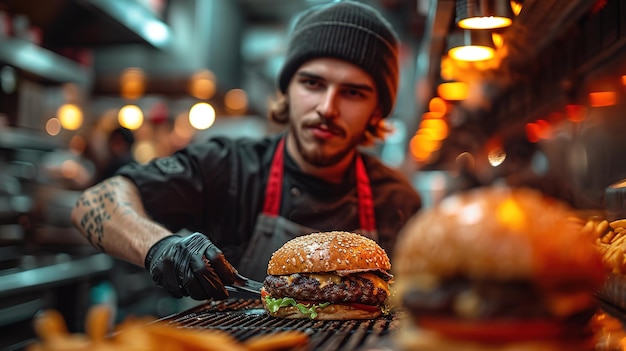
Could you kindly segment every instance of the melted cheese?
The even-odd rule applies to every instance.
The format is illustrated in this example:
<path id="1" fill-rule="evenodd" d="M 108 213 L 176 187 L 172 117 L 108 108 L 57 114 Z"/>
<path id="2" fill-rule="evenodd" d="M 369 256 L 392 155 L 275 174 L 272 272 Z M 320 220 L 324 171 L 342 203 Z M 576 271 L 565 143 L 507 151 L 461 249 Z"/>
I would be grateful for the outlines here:
<path id="1" fill-rule="evenodd" d="M 361 273 L 360 276 L 364 278 L 368 279 L 373 282 L 375 288 L 384 290 L 388 296 L 390 295 L 388 282 L 387 282 L 377 275 L 370 273 Z M 376 294 L 378 290 L 375 290 Z"/>
<path id="2" fill-rule="evenodd" d="M 320 284 L 320 288 L 324 288 L 326 286 L 330 284 L 340 284 L 342 277 L 334 274 L 326 273 L 310 273 L 306 274 L 309 278 L 316 279 Z M 355 275 L 369 280 L 373 283 L 375 288 L 384 290 L 389 296 L 389 284 L 383 279 L 377 275 L 370 273 L 360 273 Z M 292 283 L 293 278 L 294 277 L 290 276 L 288 277 L 289 283 Z M 375 289 L 375 293 L 379 292 Z"/>
<path id="3" fill-rule="evenodd" d="M 318 280 L 320 284 L 320 288 L 324 288 L 326 285 L 333 284 L 340 284 L 341 280 L 341 277 L 334 274 L 320 273 L 316 273 L 307 275 L 311 278 Z"/>

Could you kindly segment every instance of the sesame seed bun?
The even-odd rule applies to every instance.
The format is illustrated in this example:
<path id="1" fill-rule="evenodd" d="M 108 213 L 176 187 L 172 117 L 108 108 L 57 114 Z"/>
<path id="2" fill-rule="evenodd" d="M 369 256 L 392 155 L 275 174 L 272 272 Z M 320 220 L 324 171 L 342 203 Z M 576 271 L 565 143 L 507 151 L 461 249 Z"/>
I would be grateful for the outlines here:
<path id="1" fill-rule="evenodd" d="M 273 254 L 268 264 L 267 275 L 287 275 L 295 273 L 312 273 L 345 271 L 390 270 L 391 266 L 389 259 L 385 251 L 375 241 L 358 234 L 340 231 L 330 231 L 332 232 L 315 233 L 294 238 L 286 243 Z"/>

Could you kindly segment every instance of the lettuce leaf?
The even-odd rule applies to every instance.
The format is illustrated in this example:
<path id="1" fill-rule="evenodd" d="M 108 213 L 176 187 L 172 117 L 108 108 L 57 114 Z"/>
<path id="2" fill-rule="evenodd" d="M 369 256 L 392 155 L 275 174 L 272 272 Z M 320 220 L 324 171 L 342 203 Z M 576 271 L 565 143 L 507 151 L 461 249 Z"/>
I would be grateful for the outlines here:
<path id="1" fill-rule="evenodd" d="M 327 302 L 318 304 L 304 304 L 298 303 L 295 299 L 287 297 L 281 298 L 273 298 L 269 296 L 265 296 L 265 300 L 269 311 L 273 313 L 277 312 L 281 307 L 288 307 L 292 306 L 297 308 L 301 313 L 307 316 L 311 319 L 313 319 L 318 315 L 317 310 L 328 306 L 331 302 Z"/>

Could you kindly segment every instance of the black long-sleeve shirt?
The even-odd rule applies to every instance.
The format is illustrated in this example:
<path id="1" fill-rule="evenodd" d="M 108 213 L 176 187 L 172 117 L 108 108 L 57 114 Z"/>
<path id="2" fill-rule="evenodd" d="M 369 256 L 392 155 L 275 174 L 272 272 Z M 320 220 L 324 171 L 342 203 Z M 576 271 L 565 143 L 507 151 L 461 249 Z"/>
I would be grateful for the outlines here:
<path id="1" fill-rule="evenodd" d="M 262 211 L 266 185 L 273 155 L 282 134 L 258 139 L 247 138 L 235 139 L 220 137 L 193 144 L 169 157 L 154 160 L 145 165 L 131 164 L 124 167 L 117 173 L 132 180 L 138 187 L 147 213 L 155 220 L 174 232 L 183 229 L 205 233 L 223 251 L 227 259 L 236 266 L 253 232 L 257 217 Z M 285 157 L 281 211 L 281 216 L 301 225 L 321 231 L 341 230 L 353 231 L 359 228 L 355 167 L 351 167 L 341 184 L 333 184 L 302 172 L 285 150 Z M 376 223 L 379 237 L 379 243 L 391 256 L 397 235 L 409 217 L 421 208 L 421 200 L 415 189 L 401 173 L 386 166 L 375 157 L 364 153 L 362 157 L 370 180 L 374 202 Z"/>

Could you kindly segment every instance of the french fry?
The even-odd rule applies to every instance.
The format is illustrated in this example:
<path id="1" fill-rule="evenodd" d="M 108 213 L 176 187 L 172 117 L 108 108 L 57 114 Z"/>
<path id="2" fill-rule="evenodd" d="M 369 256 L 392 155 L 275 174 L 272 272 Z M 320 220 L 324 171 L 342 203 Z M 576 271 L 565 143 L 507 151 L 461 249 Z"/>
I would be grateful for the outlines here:
<path id="1" fill-rule="evenodd" d="M 44 341 L 49 341 L 61 337 L 65 337 L 69 335 L 66 323 L 61 313 L 55 310 L 49 309 L 41 312 L 36 315 L 34 321 L 34 328 L 37 335 Z"/>
<path id="2" fill-rule="evenodd" d="M 616 250 L 615 247 L 611 247 L 603 254 L 602 260 L 606 267 L 610 267 L 613 273 L 620 273 L 621 269 L 621 266 L 623 258 L 623 252 L 620 250 Z"/>
<path id="3" fill-rule="evenodd" d="M 284 331 L 275 333 L 256 336 L 247 339 L 244 343 L 248 350 L 253 351 L 265 351 L 289 349 L 308 344 L 308 336 L 305 332 L 293 330 L 295 331 Z"/>
<path id="4" fill-rule="evenodd" d="M 85 335 L 77 334 L 69 334 L 66 323 L 62 315 L 56 310 L 49 309 L 41 312 L 34 317 L 34 329 L 41 341 L 30 346 L 29 351 L 72 351 L 87 350 L 90 343 L 88 339 Z"/>
<path id="5" fill-rule="evenodd" d="M 610 231 L 604 235 L 600 237 L 602 239 L 600 239 L 602 243 L 607 244 L 611 243 L 615 236 L 615 232 L 614 231 Z"/>
<path id="6" fill-rule="evenodd" d="M 609 222 L 606 220 L 601 220 L 603 221 L 599 222 L 595 228 L 595 233 L 596 231 L 597 236 L 601 236 L 608 232 L 609 226 Z"/>
<path id="7" fill-rule="evenodd" d="M 43 342 L 29 350 L 54 351 L 81 351 L 92 350 L 91 343 L 88 338 L 84 335 L 80 334 L 69 334 L 64 336 L 54 338 Z"/>
<path id="8" fill-rule="evenodd" d="M 112 316 L 112 312 L 109 306 L 105 305 L 97 305 L 90 308 L 87 314 L 85 325 L 85 329 L 88 337 L 94 342 L 99 343 L 104 341 L 106 336 L 109 331 L 109 325 Z"/>
<path id="9" fill-rule="evenodd" d="M 608 250 L 610 246 L 609 244 L 605 243 L 602 242 L 600 238 L 597 238 L 595 242 L 597 248 L 602 255 L 606 255 L 605 254 Z"/>
<path id="10" fill-rule="evenodd" d="M 610 221 L 610 226 L 615 229 L 618 228 L 626 228 L 626 219 L 618 219 L 620 220 L 615 220 L 611 222 Z"/>
<path id="11" fill-rule="evenodd" d="M 159 323 L 153 323 L 146 330 L 151 336 L 164 342 L 169 341 L 175 341 L 177 345 L 182 346 L 181 350 L 204 351 L 248 351 L 245 347 L 230 335 L 220 331 L 201 329 L 189 329 L 172 326 Z M 157 345 L 161 345 L 161 341 Z"/>
<path id="12" fill-rule="evenodd" d="M 581 233 L 584 235 L 590 235 L 595 233 L 595 225 L 593 220 L 588 220 L 584 225 L 581 230 Z"/>
<path id="13" fill-rule="evenodd" d="M 308 341 L 308 336 L 305 332 L 297 331 L 287 331 L 253 337 L 243 343 L 228 333 L 221 331 L 205 329 L 185 328 L 175 325 L 151 320 L 147 318 L 128 318 L 114 328 L 114 333 L 110 334 L 110 320 L 112 312 L 107 306 L 100 305 L 91 307 L 87 314 L 85 325 L 86 334 L 70 334 L 62 315 L 56 310 L 47 310 L 37 315 L 34 322 L 36 332 L 40 340 L 28 346 L 25 351 L 115 351 L 119 350 L 144 351 L 166 350 L 171 351 L 275 351 L 289 349 L 306 345 Z"/>
<path id="14" fill-rule="evenodd" d="M 619 240 L 620 238 L 624 237 L 625 232 L 623 231 L 619 231 L 621 232 L 615 232 L 615 233 L 611 239 L 609 243 L 612 244 Z"/>
<path id="15" fill-rule="evenodd" d="M 123 326 L 118 327 L 118 331 L 112 338 L 112 344 L 116 346 L 118 350 L 123 350 L 121 349 L 136 351 L 151 351 L 157 349 L 158 345 L 155 344 L 154 339 L 143 327 L 147 325 L 147 323 L 141 323 L 134 319 L 132 321 L 126 320 L 122 322 Z M 162 349 L 167 349 L 165 348 L 161 345 Z"/>

